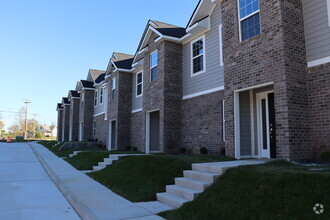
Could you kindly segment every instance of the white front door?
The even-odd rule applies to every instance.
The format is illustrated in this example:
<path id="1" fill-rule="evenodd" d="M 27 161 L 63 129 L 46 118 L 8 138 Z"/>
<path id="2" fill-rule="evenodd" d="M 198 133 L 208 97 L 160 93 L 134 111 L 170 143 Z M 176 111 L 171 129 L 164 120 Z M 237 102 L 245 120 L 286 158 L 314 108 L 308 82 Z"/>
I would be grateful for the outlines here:
<path id="1" fill-rule="evenodd" d="M 257 94 L 257 99 L 258 129 L 258 138 L 259 154 L 259 158 L 270 158 L 270 145 L 269 126 L 269 122 L 268 93 L 270 92 L 263 92 L 265 93 L 261 93 Z"/>

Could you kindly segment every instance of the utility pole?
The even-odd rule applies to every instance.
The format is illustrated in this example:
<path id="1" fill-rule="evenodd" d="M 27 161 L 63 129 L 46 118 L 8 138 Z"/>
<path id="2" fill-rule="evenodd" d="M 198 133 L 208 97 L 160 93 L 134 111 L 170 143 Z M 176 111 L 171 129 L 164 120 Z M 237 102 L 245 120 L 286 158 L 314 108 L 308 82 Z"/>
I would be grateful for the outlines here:
<path id="1" fill-rule="evenodd" d="M 25 132 L 24 139 L 27 139 L 28 135 L 27 136 L 28 126 L 28 104 L 29 104 L 32 102 L 28 99 L 23 100 L 25 101 L 24 103 L 26 104 L 25 119 Z"/>

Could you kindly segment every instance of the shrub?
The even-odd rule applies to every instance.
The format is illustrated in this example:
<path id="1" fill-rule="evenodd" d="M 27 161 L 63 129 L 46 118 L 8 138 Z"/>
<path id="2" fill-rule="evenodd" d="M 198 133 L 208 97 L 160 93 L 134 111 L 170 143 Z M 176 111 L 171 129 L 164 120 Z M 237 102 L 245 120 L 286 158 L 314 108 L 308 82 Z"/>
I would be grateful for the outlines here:
<path id="1" fill-rule="evenodd" d="M 223 147 L 220 151 L 220 153 L 222 156 L 226 156 L 226 149 L 224 148 Z"/>
<path id="2" fill-rule="evenodd" d="M 201 147 L 199 151 L 200 151 L 200 154 L 208 154 L 208 149 L 205 147 Z"/>
<path id="3" fill-rule="evenodd" d="M 138 148 L 133 146 L 131 147 L 131 151 L 137 152 L 138 150 Z"/>
<path id="4" fill-rule="evenodd" d="M 179 150 L 179 154 L 185 154 L 186 152 L 186 148 L 185 147 L 181 147 Z"/>
<path id="5" fill-rule="evenodd" d="M 322 161 L 326 162 L 330 162 L 330 151 L 325 151 L 323 152 L 322 152 L 320 156 Z"/>

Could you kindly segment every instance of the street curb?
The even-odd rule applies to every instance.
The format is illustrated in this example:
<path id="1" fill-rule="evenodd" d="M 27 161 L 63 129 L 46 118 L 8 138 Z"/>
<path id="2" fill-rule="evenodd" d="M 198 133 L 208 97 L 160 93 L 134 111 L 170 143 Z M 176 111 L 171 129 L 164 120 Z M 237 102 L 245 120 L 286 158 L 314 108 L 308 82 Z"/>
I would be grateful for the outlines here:
<path id="1" fill-rule="evenodd" d="M 83 203 L 75 196 L 72 192 L 56 174 L 43 158 L 41 157 L 39 153 L 31 143 L 28 143 L 28 144 L 36 156 L 47 173 L 51 179 L 63 195 L 74 209 L 80 217 L 81 219 L 86 220 L 98 220 L 97 216 Z"/>

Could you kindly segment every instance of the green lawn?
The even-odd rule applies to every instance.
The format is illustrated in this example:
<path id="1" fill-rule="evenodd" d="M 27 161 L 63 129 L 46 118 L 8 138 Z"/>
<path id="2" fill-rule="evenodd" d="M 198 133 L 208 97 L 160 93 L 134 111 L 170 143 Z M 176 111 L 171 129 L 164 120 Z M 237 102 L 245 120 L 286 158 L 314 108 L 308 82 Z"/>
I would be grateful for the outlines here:
<path id="1" fill-rule="evenodd" d="M 309 171 L 310 168 L 295 165 L 282 161 L 275 161 L 262 165 L 240 167 L 228 170 L 218 181 L 209 188 L 194 201 L 185 204 L 179 209 L 162 213 L 160 215 L 169 220 L 181 220 L 185 219 L 194 220 L 206 219 L 210 220 L 217 219 L 313 219 L 330 219 L 330 168 L 325 171 Z M 320 203 L 324 205 L 324 213 L 318 216 L 313 212 L 313 208 L 316 203 Z"/>
<path id="2" fill-rule="evenodd" d="M 64 159 L 74 167 L 79 170 L 92 170 L 94 165 L 95 166 L 98 165 L 98 162 L 102 162 L 103 160 L 103 159 L 108 157 L 110 153 L 108 152 L 81 152 L 76 156 L 69 158 Z"/>
<path id="3" fill-rule="evenodd" d="M 156 199 L 156 193 L 165 191 L 165 185 L 174 184 L 174 178 L 179 177 L 183 175 L 183 170 L 187 170 L 191 169 L 191 163 L 207 162 L 211 162 L 225 160 L 231 160 L 231 158 L 220 158 L 216 156 L 208 155 L 153 155 L 147 156 L 127 157 L 115 162 L 114 164 L 100 171 L 88 174 L 90 177 L 106 186 L 114 192 L 134 202 L 143 201 L 151 201 Z"/>
<path id="4" fill-rule="evenodd" d="M 37 143 L 41 144 L 47 148 L 52 152 L 59 157 L 67 157 L 75 151 L 83 151 L 100 152 L 104 152 L 108 150 L 102 148 L 98 148 L 92 149 L 90 148 L 86 148 L 72 149 L 68 149 L 60 150 L 59 152 L 59 148 L 64 144 L 64 142 L 59 145 L 55 147 L 52 147 L 53 144 L 58 142 L 54 141 L 40 141 Z"/>

